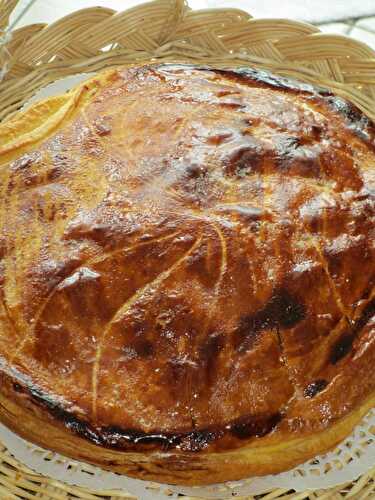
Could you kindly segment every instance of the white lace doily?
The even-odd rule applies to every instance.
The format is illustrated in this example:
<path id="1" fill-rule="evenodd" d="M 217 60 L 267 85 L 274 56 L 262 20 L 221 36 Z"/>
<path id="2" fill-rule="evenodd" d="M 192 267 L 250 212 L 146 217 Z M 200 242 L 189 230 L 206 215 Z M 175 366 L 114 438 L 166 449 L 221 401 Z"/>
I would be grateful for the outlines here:
<path id="1" fill-rule="evenodd" d="M 45 450 L 24 440 L 0 424 L 0 439 L 6 446 L 12 455 L 31 469 L 38 473 L 75 486 L 80 486 L 96 490 L 111 490 L 115 489 L 124 490 L 141 500 L 163 500 L 177 498 L 180 493 L 190 496 L 206 498 L 225 499 L 263 493 L 276 488 L 294 489 L 298 492 L 310 489 L 324 489 L 355 480 L 373 466 L 375 462 L 375 408 L 369 412 L 360 425 L 356 427 L 351 435 L 331 452 L 313 459 L 287 472 L 239 481 L 200 487 L 187 487 L 164 485 L 130 478 L 103 470 L 97 467 L 66 458 L 59 454 Z"/>
<path id="2" fill-rule="evenodd" d="M 95 490 L 123 490 L 142 500 L 163 500 L 177 498 L 179 494 L 195 497 L 221 499 L 226 499 L 263 493 L 277 488 L 292 489 L 302 491 L 330 488 L 340 484 L 353 481 L 373 467 L 375 463 L 375 407 L 355 429 L 351 435 L 331 452 L 313 459 L 289 471 L 276 475 L 271 475 L 222 484 L 217 484 L 204 487 L 186 487 L 166 485 L 133 479 L 118 474 L 112 473 L 90 465 L 72 460 L 50 451 L 45 450 L 24 440 L 0 424 L 0 439 L 14 457 L 36 472 L 54 479 L 76 486 L 80 486 Z M 63 93 L 96 73 L 87 73 L 67 77 L 50 84 L 40 90 L 26 103 L 25 107 L 44 98 Z"/>

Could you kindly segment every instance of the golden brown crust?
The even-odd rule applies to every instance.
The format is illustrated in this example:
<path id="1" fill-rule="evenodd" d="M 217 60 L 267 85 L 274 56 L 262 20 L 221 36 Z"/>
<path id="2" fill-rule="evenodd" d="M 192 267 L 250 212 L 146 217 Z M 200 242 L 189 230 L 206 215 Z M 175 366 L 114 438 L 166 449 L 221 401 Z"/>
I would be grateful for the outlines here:
<path id="1" fill-rule="evenodd" d="M 25 437 L 66 454 L 140 477 L 192 484 L 237 479 L 246 475 L 279 472 L 337 444 L 374 402 L 375 384 L 374 240 L 375 136 L 373 124 L 351 105 L 329 93 L 253 70 L 217 70 L 190 66 L 162 65 L 107 71 L 64 96 L 47 100 L 0 126 L 0 351 L 2 367 L 0 418 Z"/>

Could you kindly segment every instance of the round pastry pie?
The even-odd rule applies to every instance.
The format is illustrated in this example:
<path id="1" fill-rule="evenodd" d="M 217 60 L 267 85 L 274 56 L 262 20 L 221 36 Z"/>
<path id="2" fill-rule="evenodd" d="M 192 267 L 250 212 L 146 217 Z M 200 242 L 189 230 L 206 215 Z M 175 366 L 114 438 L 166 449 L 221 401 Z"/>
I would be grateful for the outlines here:
<path id="1" fill-rule="evenodd" d="M 164 64 L 107 70 L 64 95 L 42 101 L 0 125 L 0 420 L 26 439 L 66 455 L 130 476 L 176 484 L 205 484 L 283 471 L 333 447 L 346 436 L 375 403 L 375 223 L 375 125 L 356 108 L 330 92 L 253 69 L 219 69 L 187 65 Z"/>

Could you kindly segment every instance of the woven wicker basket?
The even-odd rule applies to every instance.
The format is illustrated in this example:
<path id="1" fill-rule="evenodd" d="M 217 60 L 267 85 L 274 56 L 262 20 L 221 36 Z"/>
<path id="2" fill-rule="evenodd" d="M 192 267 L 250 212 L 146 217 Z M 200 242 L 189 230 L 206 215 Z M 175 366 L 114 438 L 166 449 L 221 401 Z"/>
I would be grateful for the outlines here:
<path id="1" fill-rule="evenodd" d="M 154 61 L 170 61 L 208 63 L 218 66 L 243 66 L 250 65 L 270 69 L 276 73 L 325 86 L 353 102 L 375 120 L 375 52 L 363 43 L 342 36 L 322 34 L 317 28 L 303 23 L 286 20 L 254 20 L 249 14 L 237 9 L 214 9 L 193 11 L 181 0 L 158 0 L 118 13 L 110 9 L 94 7 L 78 11 L 50 25 L 36 24 L 24 27 L 15 31 L 5 50 L 0 51 L 0 67 L 6 58 L 8 71 L 0 86 L 0 120 L 6 120 L 22 106 L 38 89 L 60 78 L 77 73 L 96 71 L 107 67 Z M 0 445 L 0 499 L 62 499 L 133 498 L 126 494 L 113 491 L 95 492 L 71 486 L 37 475 L 12 458 L 8 451 Z M 332 500 L 346 498 L 361 499 L 375 499 L 375 468 L 356 481 L 330 490 L 299 493 L 279 489 L 256 498 L 301 500 L 306 499 Z M 0 33 L 7 27 L 9 15 L 18 0 L 0 0 Z"/>

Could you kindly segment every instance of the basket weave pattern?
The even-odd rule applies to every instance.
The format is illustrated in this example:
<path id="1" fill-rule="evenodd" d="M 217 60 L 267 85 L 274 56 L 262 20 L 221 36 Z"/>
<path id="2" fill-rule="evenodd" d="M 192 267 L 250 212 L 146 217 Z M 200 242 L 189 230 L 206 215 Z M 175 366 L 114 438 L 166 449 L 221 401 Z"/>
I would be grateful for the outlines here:
<path id="1" fill-rule="evenodd" d="M 343 36 L 322 34 L 316 27 L 295 21 L 253 19 L 249 14 L 237 9 L 213 9 L 194 11 L 182 0 L 157 0 L 119 13 L 110 9 L 96 7 L 80 10 L 50 25 L 34 24 L 16 30 L 6 48 L 0 51 L 0 68 L 6 57 L 8 71 L 0 86 L 0 121 L 9 118 L 40 88 L 60 78 L 79 73 L 96 71 L 109 67 L 154 61 L 187 62 L 212 64 L 220 67 L 249 65 L 269 69 L 279 74 L 328 87 L 338 94 L 352 101 L 375 120 L 375 52 L 364 44 Z M 37 475 L 12 458 L 6 448 L 0 446 L 0 499 L 63 499 L 132 498 L 125 493 L 110 491 L 99 493 L 68 485 Z M 279 499 L 308 500 L 375 499 L 375 468 L 355 482 L 329 490 L 308 491 L 298 494 L 280 489 L 258 497 L 264 500 Z M 18 0 L 0 0 L 0 35 L 6 28 L 10 14 Z"/>
<path id="2" fill-rule="evenodd" d="M 118 13 L 110 9 L 96 7 L 84 9 L 67 16 L 50 25 L 34 24 L 16 30 L 8 47 L 11 57 L 8 64 L 9 70 L 4 81 L 0 85 L 0 120 L 10 116 L 40 87 L 67 75 L 98 70 L 116 65 L 157 61 L 177 61 L 214 64 L 218 66 L 253 65 L 270 69 L 280 74 L 327 86 L 339 94 L 350 99 L 375 119 L 375 52 L 363 43 L 343 36 L 322 34 L 317 28 L 306 24 L 287 20 L 257 20 L 239 9 L 212 9 L 192 11 L 183 0 L 158 0 Z M 17 0 L 0 0 L 0 29 L 6 25 L 8 15 Z"/>

